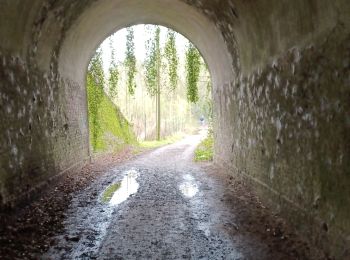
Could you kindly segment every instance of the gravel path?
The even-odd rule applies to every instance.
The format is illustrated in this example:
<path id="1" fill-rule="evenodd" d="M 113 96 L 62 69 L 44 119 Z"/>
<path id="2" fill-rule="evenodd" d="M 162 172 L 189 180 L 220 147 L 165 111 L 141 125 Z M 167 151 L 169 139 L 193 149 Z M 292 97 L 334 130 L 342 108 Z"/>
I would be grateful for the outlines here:
<path id="1" fill-rule="evenodd" d="M 299 244 L 295 247 L 295 242 L 286 241 L 288 236 L 281 231 L 276 235 L 265 235 L 266 226 L 270 225 L 270 220 L 260 216 L 252 220 L 250 214 L 257 215 L 256 212 L 247 212 L 252 203 L 238 199 L 234 187 L 227 177 L 220 177 L 208 169 L 192 162 L 193 152 L 201 139 L 201 134 L 187 138 L 177 143 L 163 147 L 114 168 L 106 173 L 74 198 L 67 212 L 64 223 L 65 231 L 55 237 L 55 243 L 42 258 L 47 259 L 273 259 L 306 259 L 307 250 Z M 106 195 L 116 184 L 118 188 L 116 192 Z M 244 228 L 252 224 L 255 228 Z M 260 208 L 254 204 L 254 208 Z"/>

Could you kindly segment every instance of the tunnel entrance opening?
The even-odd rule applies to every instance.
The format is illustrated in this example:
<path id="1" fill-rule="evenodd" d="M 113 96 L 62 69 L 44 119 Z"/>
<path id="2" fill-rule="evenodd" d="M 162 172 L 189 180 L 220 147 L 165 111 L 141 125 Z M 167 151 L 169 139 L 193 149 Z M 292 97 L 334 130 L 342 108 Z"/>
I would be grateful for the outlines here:
<path id="1" fill-rule="evenodd" d="M 90 139 L 91 151 L 96 152 L 119 150 L 126 145 L 135 145 L 140 141 L 142 147 L 156 146 L 172 142 L 189 133 L 201 131 L 202 135 L 208 128 L 212 140 L 212 84 L 208 67 L 197 48 L 182 35 L 168 28 L 157 25 L 146 25 L 142 24 L 125 28 L 111 35 L 103 41 L 90 61 L 87 71 L 87 80 L 86 78 L 89 117 Z"/>
<path id="2" fill-rule="evenodd" d="M 180 1 L 167 1 L 155 0 L 147 2 L 147 5 L 139 1 L 99 1 L 93 4 L 88 8 L 84 12 L 75 22 L 73 27 L 66 33 L 64 42 L 62 44 L 58 61 L 59 65 L 59 69 L 63 77 L 73 78 L 76 83 L 81 86 L 85 86 L 87 69 L 89 62 L 100 43 L 109 35 L 123 28 L 137 24 L 158 24 L 172 29 L 181 34 L 192 42 L 199 50 L 207 64 L 209 72 L 211 76 L 213 95 L 213 111 L 215 121 L 215 114 L 220 113 L 218 104 L 222 101 L 219 93 L 230 86 L 233 78 L 233 66 L 232 57 L 223 38 L 222 34 L 215 25 L 203 14 L 194 8 Z"/>
<path id="3" fill-rule="evenodd" d="M 25 201 L 43 187 L 47 186 L 49 182 L 67 172 L 81 167 L 90 159 L 88 115 L 86 85 L 86 75 L 89 62 L 99 44 L 112 33 L 133 24 L 159 24 L 173 29 L 188 38 L 199 50 L 207 63 L 209 72 L 212 77 L 214 114 L 218 114 L 222 89 L 228 89 L 233 78 L 233 62 L 222 32 L 208 16 L 197 8 L 182 1 L 151 0 L 146 2 L 137 0 L 108 0 L 79 2 L 72 4 L 62 1 L 52 3 L 42 0 L 34 5 L 22 5 L 20 21 L 17 12 L 13 12 L 17 7 L 16 2 L 6 3 L 1 10 L 1 40 L 1 68 L 4 87 L 1 102 L 6 103 L 2 130 L 2 149 L 0 199 L 4 208 Z"/>

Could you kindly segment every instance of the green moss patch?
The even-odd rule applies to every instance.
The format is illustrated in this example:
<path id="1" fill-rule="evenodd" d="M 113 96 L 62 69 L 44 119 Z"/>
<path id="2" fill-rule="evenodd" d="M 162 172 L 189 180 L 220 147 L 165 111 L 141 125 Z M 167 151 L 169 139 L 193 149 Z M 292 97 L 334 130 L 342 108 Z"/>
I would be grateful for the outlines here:
<path id="1" fill-rule="evenodd" d="M 127 145 L 137 145 L 137 138 L 133 132 L 132 127 L 122 114 L 117 106 L 104 94 L 98 110 L 98 119 L 99 125 L 98 134 L 95 142 L 94 152 L 117 151 L 123 149 Z M 89 113 L 90 124 L 92 124 L 92 119 Z M 90 137 L 94 136 L 91 134 L 92 128 L 90 126 Z"/>
<path id="2" fill-rule="evenodd" d="M 213 150 L 214 140 L 212 135 L 210 135 L 202 141 L 198 146 L 195 151 L 195 156 L 194 160 L 197 162 L 212 161 L 213 159 Z"/>

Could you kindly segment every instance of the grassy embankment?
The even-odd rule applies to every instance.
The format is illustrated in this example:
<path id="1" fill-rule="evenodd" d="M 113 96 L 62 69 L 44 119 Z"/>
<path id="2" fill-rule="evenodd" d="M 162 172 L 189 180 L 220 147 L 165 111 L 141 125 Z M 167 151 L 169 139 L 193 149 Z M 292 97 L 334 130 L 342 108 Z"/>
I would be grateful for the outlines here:
<path id="1" fill-rule="evenodd" d="M 133 147 L 133 150 L 136 154 L 145 150 L 157 148 L 165 145 L 170 144 L 182 139 L 184 135 L 182 134 L 176 134 L 159 141 L 145 141 L 138 143 L 137 139 L 129 122 L 125 118 L 116 105 L 110 100 L 108 96 L 104 94 L 100 105 L 99 106 L 98 115 L 99 129 L 95 146 L 94 153 L 117 152 L 127 147 Z M 89 113 L 89 120 L 91 126 L 92 123 L 92 118 Z M 90 137 L 92 137 L 92 128 L 90 127 Z"/>
<path id="2" fill-rule="evenodd" d="M 138 142 L 130 124 L 125 118 L 120 111 L 118 107 L 114 105 L 112 101 L 105 95 L 103 95 L 102 101 L 99 107 L 98 116 L 99 126 L 99 133 L 96 142 L 96 146 L 94 152 L 98 153 L 103 152 L 115 152 L 123 149 L 128 146 L 138 146 Z M 92 136 L 91 127 L 90 126 L 90 137 Z M 89 114 L 90 125 L 91 125 L 91 117 Z"/>
<path id="3" fill-rule="evenodd" d="M 150 148 L 148 149 L 157 148 L 166 145 L 174 143 L 177 141 L 181 140 L 184 136 L 184 134 L 178 133 L 179 134 L 175 134 L 172 136 L 166 137 L 166 138 L 159 141 L 153 140 L 155 141 L 144 141 L 140 142 L 140 147 L 143 148 Z"/>
<path id="4" fill-rule="evenodd" d="M 213 159 L 213 150 L 214 140 L 212 131 L 209 131 L 208 135 L 198 146 L 195 151 L 195 156 L 194 160 L 197 162 L 212 161 Z"/>

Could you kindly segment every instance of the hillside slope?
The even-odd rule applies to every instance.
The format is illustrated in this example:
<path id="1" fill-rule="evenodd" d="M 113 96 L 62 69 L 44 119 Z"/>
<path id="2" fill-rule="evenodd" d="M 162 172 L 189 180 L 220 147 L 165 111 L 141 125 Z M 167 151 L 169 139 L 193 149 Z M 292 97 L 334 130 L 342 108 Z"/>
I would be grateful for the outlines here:
<path id="1" fill-rule="evenodd" d="M 110 100 L 108 96 L 104 94 L 101 102 L 99 106 L 98 114 L 99 128 L 96 145 L 94 152 L 104 152 L 115 151 L 119 150 L 123 148 L 127 145 L 137 145 L 137 140 L 135 135 L 130 124 L 125 118 L 116 105 Z M 90 143 L 92 143 L 92 128 L 90 127 Z M 92 124 L 92 118 L 89 112 L 89 121 L 91 127 Z"/>

